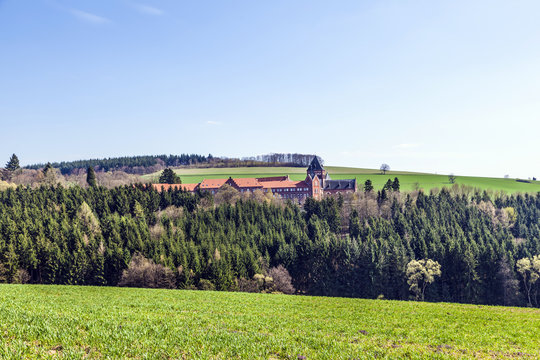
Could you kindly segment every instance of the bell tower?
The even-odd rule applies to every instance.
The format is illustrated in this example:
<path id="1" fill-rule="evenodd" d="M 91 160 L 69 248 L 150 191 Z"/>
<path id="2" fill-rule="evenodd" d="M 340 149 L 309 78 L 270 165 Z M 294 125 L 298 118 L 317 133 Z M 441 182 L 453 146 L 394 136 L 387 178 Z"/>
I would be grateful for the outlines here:
<path id="1" fill-rule="evenodd" d="M 325 169 L 322 166 L 317 156 L 315 156 L 310 164 L 307 169 L 307 175 L 312 178 L 311 179 L 315 178 L 316 175 L 320 181 L 320 186 L 324 188 L 324 183 L 327 178 L 327 174 Z"/>

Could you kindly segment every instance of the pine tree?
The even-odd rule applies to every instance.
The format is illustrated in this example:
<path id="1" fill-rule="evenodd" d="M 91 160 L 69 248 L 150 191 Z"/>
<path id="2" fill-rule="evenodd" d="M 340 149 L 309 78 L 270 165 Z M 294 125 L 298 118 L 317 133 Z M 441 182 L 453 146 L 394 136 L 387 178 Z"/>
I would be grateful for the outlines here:
<path id="1" fill-rule="evenodd" d="M 351 213 L 349 221 L 349 232 L 350 236 L 354 239 L 358 238 L 360 234 L 360 224 L 358 211 L 355 208 Z"/>
<path id="2" fill-rule="evenodd" d="M 42 171 L 44 176 L 46 176 L 50 170 L 54 169 L 53 168 L 50 162 L 49 161 L 43 169 L 43 171 Z"/>
<path id="3" fill-rule="evenodd" d="M 366 192 L 367 193 L 372 191 L 373 189 L 372 181 L 369 179 L 367 179 L 364 184 L 364 192 Z"/>
<path id="4" fill-rule="evenodd" d="M 12 172 L 20 168 L 19 161 L 18 157 L 14 154 L 12 154 L 12 155 L 5 167 L 6 169 L 7 170 Z"/>
<path id="5" fill-rule="evenodd" d="M 396 176 L 392 184 L 392 190 L 398 192 L 400 191 L 400 185 L 399 180 Z"/>
<path id="6" fill-rule="evenodd" d="M 390 191 L 393 189 L 393 183 L 391 179 L 388 179 L 388 180 L 385 184 L 383 188 L 383 190 Z"/>
<path id="7" fill-rule="evenodd" d="M 164 184 L 181 184 L 181 180 L 179 176 L 175 174 L 173 170 L 169 168 L 165 168 L 167 169 L 164 169 L 160 176 L 159 181 L 159 183 Z"/>
<path id="8" fill-rule="evenodd" d="M 96 175 L 93 167 L 89 166 L 87 170 L 87 182 L 90 187 L 94 187 L 97 186 Z"/>

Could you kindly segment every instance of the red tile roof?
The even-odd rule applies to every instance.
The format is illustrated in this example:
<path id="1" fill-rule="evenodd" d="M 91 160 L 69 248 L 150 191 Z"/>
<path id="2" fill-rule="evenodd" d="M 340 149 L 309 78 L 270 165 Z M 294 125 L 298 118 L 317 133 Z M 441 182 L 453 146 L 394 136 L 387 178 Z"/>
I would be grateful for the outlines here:
<path id="1" fill-rule="evenodd" d="M 262 182 L 263 188 L 302 188 L 306 187 L 307 189 L 308 185 L 303 181 L 294 181 L 288 180 L 290 181 L 270 181 Z"/>
<path id="2" fill-rule="evenodd" d="M 180 188 L 186 191 L 194 191 L 197 187 L 200 184 L 152 184 L 152 185 L 156 190 L 161 191 L 167 191 L 171 188 L 174 189 L 178 189 Z"/>
<path id="3" fill-rule="evenodd" d="M 231 180 L 233 183 L 240 188 L 261 188 L 264 186 L 255 178 L 236 178 Z"/>
<path id="4" fill-rule="evenodd" d="M 204 179 L 200 184 L 199 186 L 201 190 L 210 189 L 218 189 L 225 184 L 228 180 L 229 179 Z"/>
<path id="5" fill-rule="evenodd" d="M 194 184 L 183 184 L 181 185 L 183 189 L 183 190 L 190 191 L 195 191 L 199 185 L 200 184 L 196 183 Z"/>
<path id="6" fill-rule="evenodd" d="M 198 189 L 203 190 L 216 190 L 220 188 L 225 184 L 228 183 L 240 189 L 253 188 L 263 189 L 282 188 L 305 188 L 309 188 L 309 185 L 304 181 L 292 181 L 286 176 L 282 177 L 254 178 L 216 179 L 204 179 L 200 184 L 152 184 L 159 191 L 166 191 L 170 188 L 181 188 L 187 191 L 194 191 Z M 263 178 L 263 182 L 259 180 Z"/>
<path id="7" fill-rule="evenodd" d="M 273 181 L 283 181 L 290 180 L 288 175 L 286 176 L 282 176 L 268 177 L 258 178 L 256 179 L 260 182 Z"/>

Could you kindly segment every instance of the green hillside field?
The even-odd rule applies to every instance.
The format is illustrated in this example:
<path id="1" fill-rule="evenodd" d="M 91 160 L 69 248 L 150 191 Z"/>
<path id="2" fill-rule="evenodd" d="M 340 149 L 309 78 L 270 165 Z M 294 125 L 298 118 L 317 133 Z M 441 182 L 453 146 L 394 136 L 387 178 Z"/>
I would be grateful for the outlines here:
<path id="1" fill-rule="evenodd" d="M 390 171 L 383 175 L 378 170 L 355 168 L 326 166 L 325 168 L 333 179 L 341 179 L 356 178 L 360 185 L 368 179 L 372 181 L 376 189 L 381 189 L 388 179 L 398 177 L 403 191 L 410 191 L 419 188 L 426 190 L 452 186 L 449 182 L 447 175 L 442 175 L 397 171 Z M 174 169 L 181 178 L 183 183 L 198 183 L 204 179 L 236 177 L 258 177 L 288 175 L 294 180 L 305 180 L 306 168 L 284 167 L 240 167 L 238 168 L 192 168 Z M 508 193 L 521 192 L 526 193 L 535 193 L 540 191 L 540 181 L 533 181 L 529 183 L 519 182 L 514 179 L 480 177 L 456 176 L 456 184 L 469 186 L 485 190 L 502 191 Z M 142 176 L 145 181 L 157 182 L 159 173 Z"/>
<path id="2" fill-rule="evenodd" d="M 427 303 L 280 295 L 196 291 L 38 285 L 0 285 L 0 359 L 63 358 L 68 359 L 353 359 L 388 358 L 430 359 L 465 358 L 501 359 L 506 358 L 539 358 L 540 310 L 441 303 Z"/>

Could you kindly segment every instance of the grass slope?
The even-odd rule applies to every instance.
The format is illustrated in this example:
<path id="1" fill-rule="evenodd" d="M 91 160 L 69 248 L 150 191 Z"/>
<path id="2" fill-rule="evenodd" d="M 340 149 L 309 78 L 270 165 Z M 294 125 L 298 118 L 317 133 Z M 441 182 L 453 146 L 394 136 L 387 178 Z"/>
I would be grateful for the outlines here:
<path id="1" fill-rule="evenodd" d="M 191 291 L 32 285 L 0 285 L 0 359 L 40 358 L 61 358 L 214 359 L 357 359 L 382 358 L 442 359 L 449 358 L 539 358 L 540 310 L 439 303 L 426 303 L 297 296 Z"/>
<path id="2" fill-rule="evenodd" d="M 448 181 L 448 176 L 444 175 L 398 171 L 391 171 L 382 176 L 379 170 L 355 168 L 326 166 L 326 169 L 333 179 L 343 179 L 356 178 L 359 184 L 363 184 L 367 179 L 371 179 L 376 189 L 381 189 L 388 179 L 399 177 L 402 191 L 411 191 L 419 187 L 427 190 L 451 185 Z M 180 175 L 183 183 L 197 183 L 206 178 L 228 178 L 229 176 L 238 178 L 249 177 L 258 177 L 288 175 L 294 180 L 305 180 L 306 168 L 284 167 L 246 167 L 244 168 L 206 168 L 176 169 L 175 172 Z M 540 191 L 540 181 L 532 181 L 528 183 L 518 182 L 513 179 L 479 177 L 457 176 L 456 183 L 487 190 L 502 191 L 509 193 L 522 192 L 535 193 Z M 157 182 L 159 173 L 142 176 L 145 181 Z"/>

